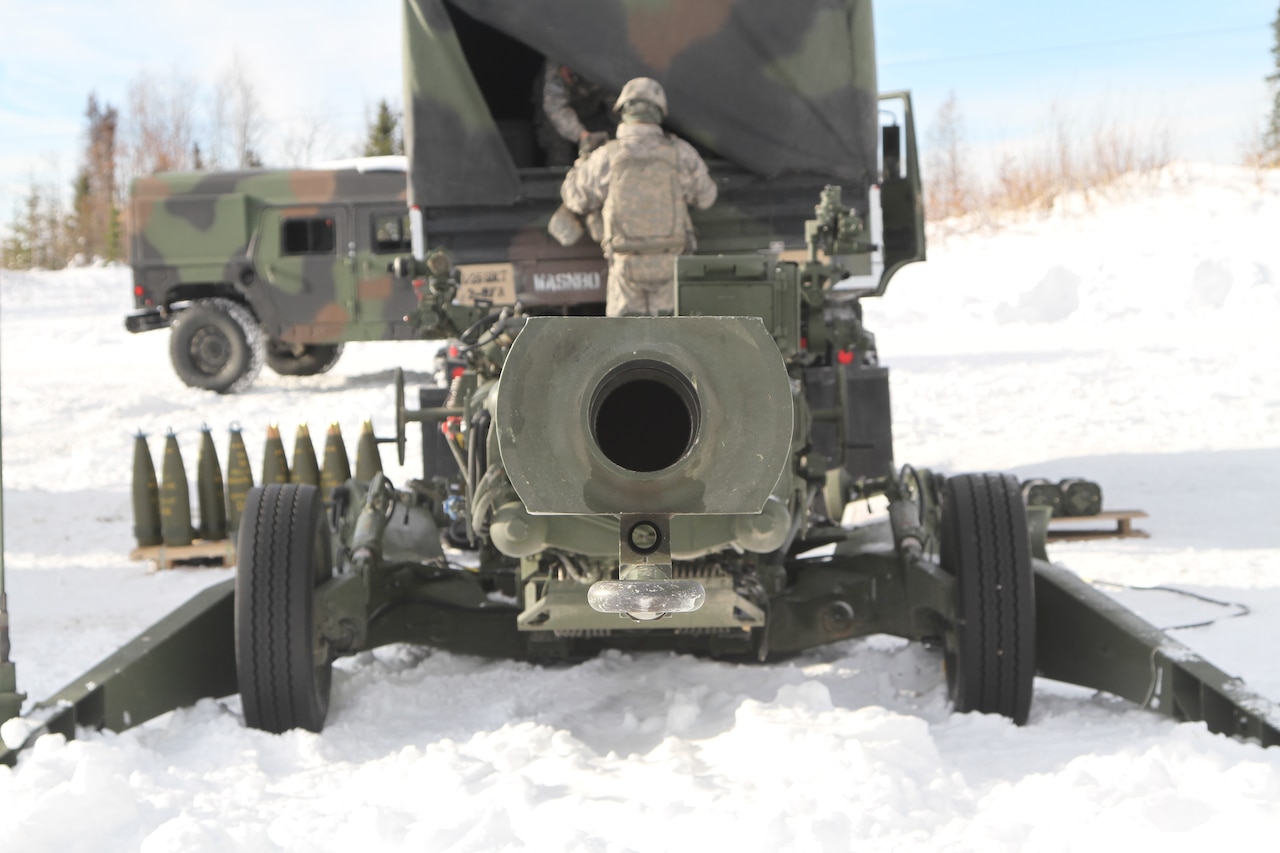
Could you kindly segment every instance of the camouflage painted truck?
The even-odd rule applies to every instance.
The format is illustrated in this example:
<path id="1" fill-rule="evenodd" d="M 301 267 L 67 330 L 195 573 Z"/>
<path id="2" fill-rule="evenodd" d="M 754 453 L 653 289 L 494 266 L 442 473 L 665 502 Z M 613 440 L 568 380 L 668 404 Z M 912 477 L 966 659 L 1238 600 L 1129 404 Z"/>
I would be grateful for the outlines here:
<path id="1" fill-rule="evenodd" d="M 632 4 L 623 0 L 494 2 L 456 0 L 454 5 L 499 28 L 523 33 L 524 14 L 545 22 L 540 39 L 590 24 L 607 62 L 587 71 L 609 83 L 636 74 L 664 75 L 671 102 L 695 101 L 709 63 L 726 79 L 748 79 L 750 69 L 769 68 L 759 87 L 775 86 L 825 122 L 849 153 L 810 199 L 799 228 L 806 251 L 794 260 L 764 231 L 758 246 L 677 261 L 676 312 L 672 317 L 566 317 L 458 300 L 464 277 L 449 259 L 462 248 L 426 250 L 421 240 L 395 264 L 423 296 L 411 318 L 425 334 L 454 336 L 464 365 L 441 405 L 409 407 L 401 374 L 396 383 L 394 440 L 402 456 L 413 424 L 445 440 L 442 456 L 425 453 L 427 470 L 397 486 L 381 470 L 346 479 L 326 491 L 308 483 L 276 483 L 249 489 L 239 530 L 237 577 L 210 588 L 27 715 L 31 731 L 73 732 L 76 725 L 122 729 L 201 697 L 239 693 L 246 725 L 274 732 L 326 725 L 334 660 L 388 643 L 411 642 L 464 653 L 541 660 L 579 659 L 604 649 L 667 650 L 765 662 L 844 639 L 885 632 L 933 647 L 953 708 L 1029 720 L 1037 675 L 1108 691 L 1161 713 L 1269 746 L 1280 744 L 1280 714 L 1276 706 L 1058 565 L 1044 551 L 1048 511 L 1029 513 L 1016 478 L 998 473 L 948 475 L 896 463 L 887 436 L 887 380 L 862 317 L 861 302 L 882 293 L 899 265 L 924 253 L 912 132 L 878 132 L 870 9 L 866 0 L 737 0 Z M 461 52 L 443 0 L 406 0 L 409 82 L 469 78 L 465 64 L 440 64 Z M 888 510 L 860 524 L 846 523 L 848 504 L 882 498 Z M 442 546 L 442 532 L 460 520 L 467 559 Z M 890 261 L 890 233 L 914 238 L 914 255 Z M 420 152 L 411 154 L 410 205 L 421 199 Z M 454 120 L 483 125 L 474 111 L 457 111 Z M 839 89 L 859 90 L 841 114 Z M 833 77 L 822 88 L 806 72 Z M 880 215 L 886 238 L 872 240 Z M 543 52 L 569 49 L 546 40 Z"/>
<path id="2" fill-rule="evenodd" d="M 700 147 L 719 189 L 714 207 L 693 213 L 699 255 L 768 250 L 803 255 L 803 226 L 822 187 L 833 179 L 845 185 L 845 202 L 867 216 L 878 179 L 874 53 L 862 48 L 840 57 L 839 35 L 869 19 L 869 7 L 832 1 L 774 13 L 778 22 L 728 2 L 658 4 L 655 11 L 609 3 L 565 3 L 554 28 L 546 27 L 538 6 L 448 0 L 407 6 L 405 119 L 410 179 L 406 188 L 403 161 L 352 162 L 341 168 L 159 175 L 136 182 L 130 206 L 130 242 L 135 308 L 125 322 L 135 332 L 171 327 L 170 355 L 175 372 L 186 384 L 229 393 L 248 387 L 262 363 L 285 375 L 309 375 L 329 369 L 346 341 L 403 340 L 417 334 L 406 318 L 417 303 L 410 281 L 387 274 L 388 260 L 409 247 L 403 215 L 409 207 L 426 245 L 446 249 L 460 273 L 462 301 L 518 302 L 530 314 L 603 314 L 606 267 L 598 245 L 587 237 L 566 247 L 547 234 L 566 169 L 546 166 L 536 140 L 537 109 L 531 96 L 548 55 L 616 92 L 631 75 L 652 74 L 668 88 L 671 128 Z M 889 267 L 918 255 L 909 182 L 888 180 L 881 185 L 882 205 L 899 213 L 875 239 L 884 245 L 876 260 Z M 766 59 L 749 50 L 744 35 L 757 26 L 754 36 L 780 40 L 776 56 Z M 899 134 L 906 118 L 893 98 L 888 133 Z M 888 175 L 901 173 L 901 159 L 886 164 Z M 833 72 L 827 60 L 848 63 Z M 896 135 L 890 152 L 904 150 Z"/>
<path id="3" fill-rule="evenodd" d="M 170 357 L 174 371 L 185 384 L 220 392 L 237 392 L 253 381 L 264 363 L 281 375 L 313 375 L 328 370 L 339 359 L 345 341 L 401 339 L 414 335 L 405 318 L 417 302 L 408 281 L 395 281 L 386 269 L 391 259 L 410 248 L 403 158 L 375 158 L 327 169 L 162 174 L 134 181 L 128 214 L 135 309 L 125 320 L 131 333 L 171 327 Z"/>

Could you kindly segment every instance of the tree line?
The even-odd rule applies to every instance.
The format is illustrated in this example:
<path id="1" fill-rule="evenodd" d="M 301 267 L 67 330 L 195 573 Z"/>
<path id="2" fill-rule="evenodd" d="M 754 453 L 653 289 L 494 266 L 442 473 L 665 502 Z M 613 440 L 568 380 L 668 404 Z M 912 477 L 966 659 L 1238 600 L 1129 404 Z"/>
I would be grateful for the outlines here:
<path id="1" fill-rule="evenodd" d="M 58 187 L 34 182 L 14 212 L 0 247 L 0 266 L 17 269 L 36 268 L 56 269 L 77 261 L 120 260 L 125 255 L 123 211 L 131 179 L 160 172 L 306 165 L 325 145 L 323 121 L 306 121 L 281 134 L 272 134 L 278 147 L 272 164 L 264 156 L 266 128 L 270 121 L 238 59 L 214 84 L 203 133 L 197 132 L 198 85 L 185 75 L 144 73 L 130 83 L 125 113 L 89 94 L 85 112 L 85 143 L 73 182 L 69 210 Z M 979 192 L 963 144 L 963 121 L 953 92 L 940 109 L 925 145 L 925 205 L 931 218 L 946 219 L 985 209 L 1033 208 L 1069 189 L 1105 184 L 1126 171 L 1157 168 L 1168 160 L 1167 135 L 1136 139 L 1124 136 L 1116 126 L 1096 129 L 1084 152 L 1074 151 L 1065 125 L 1058 121 L 1055 139 L 1023 160 L 1008 158 L 1000 164 L 995 188 Z M 1273 22 L 1273 71 L 1266 77 L 1271 99 L 1269 115 L 1261 133 L 1247 144 L 1244 160 L 1259 167 L 1280 168 L 1280 10 Z M 368 119 L 363 147 L 349 153 L 372 156 L 403 153 L 402 116 L 383 99 Z"/>
<path id="2" fill-rule="evenodd" d="M 208 171 L 308 165 L 332 146 L 323 117 L 292 121 L 286 131 L 270 133 L 273 148 L 268 155 L 268 128 L 277 125 L 266 113 L 254 86 L 237 61 L 205 92 L 187 75 L 143 73 L 130 82 L 123 110 L 90 94 L 86 102 L 84 140 L 72 182 L 69 205 L 62 187 L 33 179 L 8 221 L 0 249 L 0 266 L 12 269 L 59 269 L 70 264 L 124 260 L 126 252 L 124 212 L 130 183 L 138 177 L 169 171 Z M 350 155 L 373 156 L 404 153 L 400 114 L 384 99 L 370 112 L 363 144 L 346 149 Z"/>

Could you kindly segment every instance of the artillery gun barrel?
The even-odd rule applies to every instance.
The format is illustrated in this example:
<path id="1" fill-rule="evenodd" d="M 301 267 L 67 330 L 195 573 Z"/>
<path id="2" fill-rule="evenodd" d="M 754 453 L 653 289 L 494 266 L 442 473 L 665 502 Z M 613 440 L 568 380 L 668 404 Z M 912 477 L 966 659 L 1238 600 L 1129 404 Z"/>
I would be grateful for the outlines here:
<path id="1" fill-rule="evenodd" d="M 498 387 L 493 422 L 503 466 L 528 513 L 596 515 L 634 513 L 717 515 L 761 513 L 792 454 L 793 392 L 780 351 L 758 317 L 638 317 L 634 318 L 530 318 L 509 352 Z"/>
<path id="2" fill-rule="evenodd" d="M 705 595 L 700 583 L 672 578 L 673 561 L 728 548 L 766 553 L 781 547 L 791 526 L 793 481 L 786 474 L 793 455 L 794 395 L 780 350 L 759 318 L 731 317 L 529 318 L 507 356 L 500 379 L 487 404 L 501 462 L 476 484 L 471 517 L 503 554 L 524 557 L 549 548 L 602 557 L 617 555 L 618 580 L 597 580 L 588 595 L 592 608 L 644 621 L 701 608 Z M 596 516 L 617 516 L 602 526 Z"/>

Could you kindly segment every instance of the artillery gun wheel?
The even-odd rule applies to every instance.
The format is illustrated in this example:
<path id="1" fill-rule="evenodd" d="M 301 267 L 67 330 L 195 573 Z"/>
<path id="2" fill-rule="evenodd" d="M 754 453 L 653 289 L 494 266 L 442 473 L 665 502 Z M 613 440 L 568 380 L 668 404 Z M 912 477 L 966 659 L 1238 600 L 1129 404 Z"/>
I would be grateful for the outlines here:
<path id="1" fill-rule="evenodd" d="M 260 372 L 265 356 L 264 336 L 253 316 L 246 307 L 227 299 L 201 299 L 177 314 L 171 326 L 170 357 L 175 373 L 188 386 L 224 393 L 236 393 L 248 387 Z"/>
<path id="2" fill-rule="evenodd" d="M 272 339 L 267 342 L 265 356 L 267 365 L 276 373 L 283 376 L 310 376 L 325 373 L 337 363 L 343 351 L 343 344 L 314 344 L 297 347 L 284 342 Z"/>
<path id="3" fill-rule="evenodd" d="M 1028 719 L 1035 668 L 1035 615 L 1031 558 L 1025 507 L 1017 480 L 1009 475 L 975 474 L 946 479 L 942 517 L 941 564 L 956 578 L 957 620 L 946 640 L 945 666 L 949 693 L 956 710 L 1002 714 L 1021 726 Z"/>
<path id="4" fill-rule="evenodd" d="M 241 522 L 235 596 L 235 635 L 237 670 L 245 722 L 250 727 L 277 733 L 297 728 L 320 732 L 327 716 L 332 666 L 325 646 L 317 640 L 313 590 L 332 575 L 331 545 L 323 519 L 320 491 L 307 484 L 274 484 L 249 490 Z"/>

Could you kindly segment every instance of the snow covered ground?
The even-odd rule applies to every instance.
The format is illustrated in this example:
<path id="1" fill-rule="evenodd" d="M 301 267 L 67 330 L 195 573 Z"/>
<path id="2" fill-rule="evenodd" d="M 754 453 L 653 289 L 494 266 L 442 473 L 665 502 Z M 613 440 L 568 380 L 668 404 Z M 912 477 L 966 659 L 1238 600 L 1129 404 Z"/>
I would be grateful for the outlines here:
<path id="1" fill-rule="evenodd" d="M 1019 728 L 998 717 L 949 714 L 938 658 L 902 641 L 881 637 L 833 645 L 777 666 L 738 666 L 664 654 L 608 654 L 582 665 L 539 667 L 392 646 L 342 663 L 326 732 L 271 736 L 242 727 L 237 699 L 204 702 L 125 733 L 43 738 L 14 770 L 0 767 L 0 851 L 27 851 L 508 850 L 918 850 L 1255 849 L 1280 835 L 1280 751 L 1232 741 L 1073 687 L 1038 681 L 1029 725 Z M 1102 482 L 1109 507 L 1145 508 L 1150 539 L 1057 545 L 1050 556 L 1091 579 L 1131 585 L 1169 584 L 1249 607 L 1249 615 L 1174 634 L 1261 693 L 1280 701 L 1280 437 L 1280 175 L 1188 165 L 1104 201 L 1070 204 L 1002 231 L 934 240 L 929 263 L 907 268 L 866 315 L 893 375 L 897 459 L 953 472 L 1006 469 L 1023 476 L 1085 476 Z M 296 424 L 309 421 L 314 437 L 336 419 L 351 442 L 366 417 L 385 435 L 392 430 L 391 368 L 403 364 L 411 384 L 427 381 L 434 343 L 351 345 L 333 373 L 307 381 L 264 374 L 248 393 L 226 399 L 183 387 L 168 368 L 166 334 L 128 335 L 122 327 L 130 290 L 125 269 L 2 275 L 5 556 L 19 685 L 35 699 L 48 695 L 198 589 L 231 575 L 221 568 L 152 572 L 127 558 L 132 542 L 129 484 L 133 433 L 148 432 L 157 460 L 164 432 L 175 429 L 192 471 L 199 427 L 207 422 L 224 453 L 227 426 L 239 422 L 257 467 L 266 425 L 280 424 L 288 450 Z M 1162 626 L 1227 616 L 1233 610 L 1164 593 L 1118 590 L 1120 599 Z M 403 470 L 384 452 L 388 473 L 399 482 L 421 468 L 414 447 Z"/>

